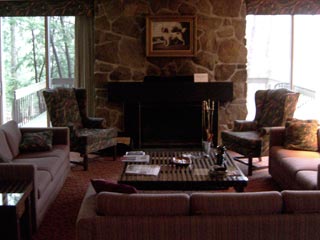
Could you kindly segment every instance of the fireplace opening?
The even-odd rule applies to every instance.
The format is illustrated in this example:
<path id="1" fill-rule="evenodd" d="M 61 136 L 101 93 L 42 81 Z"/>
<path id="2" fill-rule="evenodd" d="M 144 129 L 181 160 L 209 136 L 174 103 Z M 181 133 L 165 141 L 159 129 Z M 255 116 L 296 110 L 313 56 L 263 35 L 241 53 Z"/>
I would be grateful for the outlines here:
<path id="1" fill-rule="evenodd" d="M 143 147 L 193 147 L 197 148 L 201 146 L 202 132 L 201 103 L 149 103 L 140 105 L 140 123 L 141 145 Z"/>

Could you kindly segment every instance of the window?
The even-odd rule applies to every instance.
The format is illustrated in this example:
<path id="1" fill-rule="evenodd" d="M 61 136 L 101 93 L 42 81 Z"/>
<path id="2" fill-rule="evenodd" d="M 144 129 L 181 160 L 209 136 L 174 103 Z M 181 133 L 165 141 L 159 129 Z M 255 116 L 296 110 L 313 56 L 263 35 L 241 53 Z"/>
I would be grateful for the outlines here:
<path id="1" fill-rule="evenodd" d="M 247 119 L 252 120 L 255 114 L 254 93 L 259 89 L 270 89 L 284 87 L 300 92 L 299 100 L 295 114 L 295 117 L 303 119 L 320 119 L 320 114 L 315 111 L 320 93 L 320 73 L 319 62 L 320 48 L 319 44 L 320 36 L 320 16 L 316 15 L 247 15 L 247 21 L 246 34 L 248 53 L 248 89 L 247 100 L 248 114 Z"/>
<path id="2" fill-rule="evenodd" d="M 16 120 L 20 125 L 35 126 L 45 126 L 47 125 L 45 104 L 43 100 L 41 91 L 47 86 L 51 87 L 66 86 L 73 86 L 75 60 L 74 59 L 75 17 L 62 17 L 2 17 L 0 26 L 1 36 L 1 70 L 2 74 L 0 79 L 2 87 L 2 122 L 6 122 L 12 119 Z"/>

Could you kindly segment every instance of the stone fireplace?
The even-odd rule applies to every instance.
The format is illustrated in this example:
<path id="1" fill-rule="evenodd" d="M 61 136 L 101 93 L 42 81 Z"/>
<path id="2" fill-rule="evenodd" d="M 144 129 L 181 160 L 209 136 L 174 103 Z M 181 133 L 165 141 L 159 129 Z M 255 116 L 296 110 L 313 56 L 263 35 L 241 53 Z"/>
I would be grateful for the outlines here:
<path id="1" fill-rule="evenodd" d="M 234 119 L 245 119 L 247 113 L 246 104 L 246 56 L 247 52 L 245 46 L 245 24 L 246 8 L 244 0 L 208 0 L 190 1 L 176 0 L 166 1 L 136 0 L 125 1 L 111 0 L 94 0 L 95 8 L 94 33 L 95 39 L 95 66 L 94 85 L 96 90 L 95 111 L 96 116 L 107 118 L 109 125 L 116 126 L 122 131 L 126 131 L 125 127 L 126 117 L 124 113 L 123 105 L 110 100 L 109 92 L 106 87 L 109 83 L 137 83 L 142 82 L 145 76 L 169 76 L 192 75 L 196 73 L 208 73 L 210 83 L 233 83 L 233 97 L 219 105 L 219 114 L 217 122 L 218 137 L 220 131 L 231 127 Z M 145 21 L 147 15 L 191 15 L 196 17 L 197 28 L 196 35 L 197 49 L 195 57 L 146 57 L 145 42 L 146 34 Z M 143 105 L 142 110 L 146 112 L 150 111 L 148 105 Z"/>
<path id="2" fill-rule="evenodd" d="M 193 83 L 193 76 L 178 76 L 169 78 L 157 77 L 147 77 L 145 82 L 120 82 L 122 83 L 111 82 L 106 85 L 108 98 L 109 102 L 123 104 L 124 124 L 123 130 L 124 134 L 132 138 L 134 147 L 138 148 L 153 147 L 200 147 L 202 138 L 202 101 L 207 99 L 214 100 L 215 104 L 215 108 L 212 128 L 214 136 L 213 143 L 217 145 L 219 105 L 224 102 L 231 101 L 233 96 L 233 84 L 229 82 Z"/>

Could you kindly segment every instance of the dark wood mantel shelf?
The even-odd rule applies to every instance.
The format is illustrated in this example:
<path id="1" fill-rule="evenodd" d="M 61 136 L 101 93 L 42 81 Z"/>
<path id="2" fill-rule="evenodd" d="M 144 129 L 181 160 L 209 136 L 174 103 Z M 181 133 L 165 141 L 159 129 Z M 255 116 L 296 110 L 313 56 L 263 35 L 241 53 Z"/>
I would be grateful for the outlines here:
<path id="1" fill-rule="evenodd" d="M 156 82 L 147 83 L 143 82 L 111 82 L 107 84 L 108 92 L 108 100 L 114 102 L 196 102 L 208 99 L 221 102 L 231 101 L 233 97 L 233 86 L 232 82 L 219 82 L 197 83 L 180 83 L 162 82 L 164 83 Z"/>
<path id="2" fill-rule="evenodd" d="M 135 148 L 147 147 L 144 143 L 142 134 L 143 130 L 141 124 L 143 122 L 142 117 L 142 113 L 146 107 L 150 108 L 154 103 L 157 107 L 160 103 L 171 107 L 175 105 L 182 107 L 185 103 L 185 106 L 197 104 L 201 108 L 202 101 L 209 99 L 215 101 L 215 106 L 213 128 L 214 136 L 213 143 L 217 145 L 218 121 L 218 110 L 220 102 L 225 102 L 232 101 L 233 97 L 233 82 L 215 82 L 201 83 L 173 81 L 159 81 L 155 82 L 111 82 L 106 85 L 109 102 L 124 103 L 124 122 L 125 134 L 131 137 Z M 201 117 L 201 109 L 200 112 L 197 116 Z M 201 146 L 201 139 L 198 141 Z M 201 125 L 201 118 L 199 124 Z"/>

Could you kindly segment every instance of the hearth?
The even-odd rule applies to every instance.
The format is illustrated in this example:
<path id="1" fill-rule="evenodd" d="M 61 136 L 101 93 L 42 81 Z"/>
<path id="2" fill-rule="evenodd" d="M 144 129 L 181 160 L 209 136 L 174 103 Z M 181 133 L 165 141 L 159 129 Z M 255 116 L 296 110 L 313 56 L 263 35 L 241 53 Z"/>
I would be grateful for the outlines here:
<path id="1" fill-rule="evenodd" d="M 232 82 L 220 82 L 194 83 L 192 76 L 182 76 L 178 77 L 164 78 L 158 77 L 146 78 L 144 82 L 111 82 L 107 84 L 108 100 L 111 102 L 124 103 L 124 135 L 132 137 L 134 148 L 163 147 L 189 147 L 196 147 L 197 148 L 201 146 L 202 134 L 201 108 L 203 100 L 211 99 L 215 101 L 215 108 L 213 126 L 213 130 L 214 136 L 213 143 L 217 145 L 218 123 L 218 110 L 220 102 L 231 101 L 233 96 L 233 87 Z"/>

